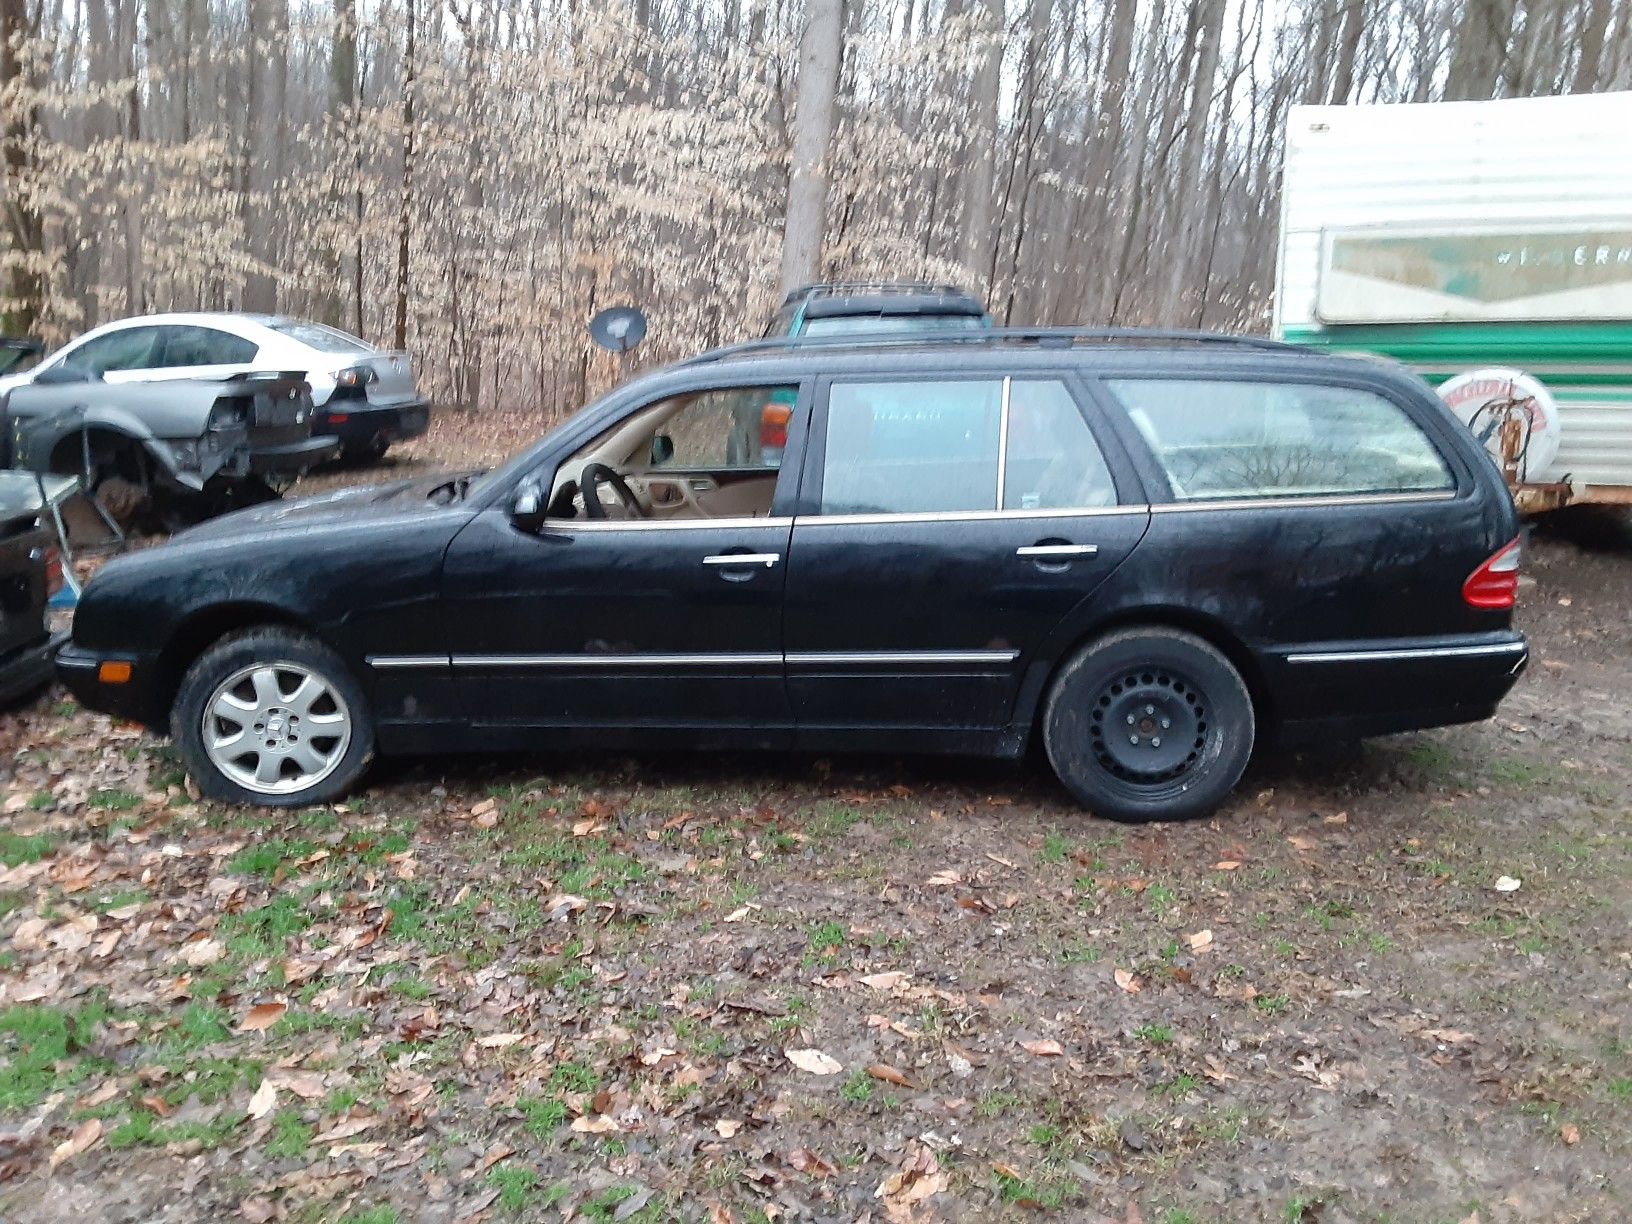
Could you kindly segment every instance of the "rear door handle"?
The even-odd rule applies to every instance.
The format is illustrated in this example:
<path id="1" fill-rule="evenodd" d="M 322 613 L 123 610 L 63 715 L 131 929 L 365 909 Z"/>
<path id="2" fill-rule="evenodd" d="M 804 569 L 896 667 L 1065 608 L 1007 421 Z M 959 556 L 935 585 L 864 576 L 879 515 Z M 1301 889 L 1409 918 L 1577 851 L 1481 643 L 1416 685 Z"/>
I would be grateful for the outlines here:
<path id="1" fill-rule="evenodd" d="M 702 564 L 706 566 L 738 567 L 753 566 L 773 567 L 781 560 L 781 553 L 734 553 L 709 555 L 702 558 Z"/>
<path id="2" fill-rule="evenodd" d="M 1099 547 L 1093 544 L 1035 544 L 1017 548 L 1016 555 L 1021 557 L 1051 559 L 1061 559 L 1096 555 Z"/>

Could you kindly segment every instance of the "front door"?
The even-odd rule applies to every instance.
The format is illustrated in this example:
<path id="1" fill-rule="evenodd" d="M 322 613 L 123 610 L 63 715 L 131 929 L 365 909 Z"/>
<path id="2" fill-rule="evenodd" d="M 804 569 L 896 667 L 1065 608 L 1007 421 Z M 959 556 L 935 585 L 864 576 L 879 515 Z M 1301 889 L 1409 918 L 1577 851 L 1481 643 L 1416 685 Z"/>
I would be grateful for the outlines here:
<path id="1" fill-rule="evenodd" d="M 785 622 L 789 687 L 803 742 L 815 746 L 872 726 L 905 734 L 894 741 L 907 748 L 913 728 L 937 737 L 949 729 L 995 730 L 1008 724 L 1021 679 L 1051 631 L 1095 590 L 1139 542 L 1150 517 L 1110 431 L 1085 415 L 1071 381 L 1064 376 L 831 380 L 820 389 L 788 568 Z"/>
<path id="2" fill-rule="evenodd" d="M 785 427 L 802 388 L 781 385 L 717 387 L 663 399 L 638 408 L 539 479 L 550 510 L 541 527 L 525 531 L 502 506 L 482 512 L 452 542 L 445 565 L 444 605 L 451 659 L 467 714 L 476 724 L 592 731 L 589 742 L 620 743 L 622 730 L 646 742 L 787 744 L 793 724 L 783 675 L 781 608 L 791 530 L 791 489 L 782 487 L 782 434 L 761 440 L 762 415 Z"/>

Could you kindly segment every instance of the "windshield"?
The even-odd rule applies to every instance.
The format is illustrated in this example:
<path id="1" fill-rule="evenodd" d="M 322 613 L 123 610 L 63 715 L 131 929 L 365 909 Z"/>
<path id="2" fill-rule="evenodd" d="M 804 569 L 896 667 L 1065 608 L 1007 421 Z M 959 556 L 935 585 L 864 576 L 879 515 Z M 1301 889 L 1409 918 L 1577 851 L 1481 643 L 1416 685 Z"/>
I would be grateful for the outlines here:
<path id="1" fill-rule="evenodd" d="M 803 333 L 807 336 L 840 336 L 844 335 L 958 331 L 982 329 L 987 326 L 987 321 L 980 315 L 868 315 L 807 318 Z"/>
<path id="2" fill-rule="evenodd" d="M 321 324 L 291 319 L 276 319 L 265 324 L 268 328 L 319 352 L 339 354 L 376 352 L 375 347 L 356 337 Z"/>

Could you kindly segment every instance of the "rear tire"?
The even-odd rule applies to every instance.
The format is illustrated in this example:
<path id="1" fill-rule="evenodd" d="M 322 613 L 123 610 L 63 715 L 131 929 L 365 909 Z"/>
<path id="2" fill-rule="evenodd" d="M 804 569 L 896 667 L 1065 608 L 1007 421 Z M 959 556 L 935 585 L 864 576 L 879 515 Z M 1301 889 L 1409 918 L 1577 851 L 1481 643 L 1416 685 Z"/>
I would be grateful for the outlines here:
<path id="1" fill-rule="evenodd" d="M 1062 666 L 1045 699 L 1041 726 L 1044 749 L 1055 774 L 1075 798 L 1096 815 L 1122 822 L 1174 821 L 1201 818 L 1216 810 L 1238 782 L 1252 753 L 1256 727 L 1251 696 L 1239 673 L 1222 653 L 1198 636 L 1162 627 L 1119 630 L 1086 645 Z"/>
<path id="2" fill-rule="evenodd" d="M 307 634 L 280 627 L 265 627 L 226 637 L 204 652 L 185 673 L 170 716 L 172 737 L 199 790 L 211 798 L 234 804 L 297 808 L 332 800 L 346 793 L 364 773 L 373 755 L 374 737 L 370 711 L 360 685 L 336 653 Z"/>

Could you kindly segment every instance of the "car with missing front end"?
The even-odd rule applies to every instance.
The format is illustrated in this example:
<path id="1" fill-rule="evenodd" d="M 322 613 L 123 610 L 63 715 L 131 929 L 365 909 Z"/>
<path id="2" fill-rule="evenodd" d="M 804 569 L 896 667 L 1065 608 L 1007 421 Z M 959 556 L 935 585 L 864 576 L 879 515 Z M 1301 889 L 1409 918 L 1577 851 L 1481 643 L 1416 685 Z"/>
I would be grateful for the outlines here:
<path id="1" fill-rule="evenodd" d="M 1036 742 L 1066 788 L 1093 813 L 1128 821 L 1200 817 L 1226 799 L 1257 745 L 1343 739 L 1488 718 L 1527 662 L 1526 640 L 1512 627 L 1520 538 L 1514 506 L 1493 465 L 1418 379 L 1396 368 L 1258 341 L 1183 333 L 985 329 L 856 340 L 768 339 L 707 353 L 619 386 L 497 470 L 250 509 L 107 565 L 86 588 L 58 672 L 83 703 L 172 735 L 201 790 L 220 800 L 283 806 L 326 802 L 358 782 L 374 753 L 662 747 L 957 753 L 1017 758 Z"/>
<path id="2" fill-rule="evenodd" d="M 429 401 L 419 393 L 408 354 L 385 350 L 338 328 L 284 315 L 237 312 L 186 312 L 137 316 L 102 324 L 55 351 L 26 371 L 0 376 L 0 392 L 31 384 L 80 380 L 115 386 L 195 380 L 218 381 L 270 371 L 297 371 L 305 380 L 310 398 L 306 452 L 298 455 L 287 442 L 277 461 L 287 467 L 308 467 L 338 455 L 353 463 L 380 459 L 392 444 L 422 435 L 429 427 Z"/>

